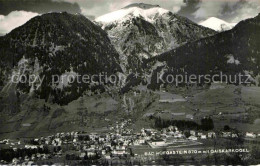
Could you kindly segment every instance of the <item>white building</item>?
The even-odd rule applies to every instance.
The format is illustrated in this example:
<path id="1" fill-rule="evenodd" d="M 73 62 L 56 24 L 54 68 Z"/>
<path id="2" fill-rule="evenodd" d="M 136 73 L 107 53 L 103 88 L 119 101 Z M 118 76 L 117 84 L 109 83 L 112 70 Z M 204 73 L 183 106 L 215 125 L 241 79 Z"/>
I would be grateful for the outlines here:
<path id="1" fill-rule="evenodd" d="M 200 139 L 206 139 L 207 137 L 207 136 L 203 134 L 204 135 L 199 136 L 202 138 Z"/>
<path id="2" fill-rule="evenodd" d="M 209 132 L 208 134 L 208 138 L 216 138 L 216 133 L 214 132 Z"/>
<path id="3" fill-rule="evenodd" d="M 192 135 L 192 137 L 191 135 L 188 139 L 193 141 L 197 141 L 199 139 L 197 137 Z"/>
<path id="4" fill-rule="evenodd" d="M 249 138 L 256 138 L 256 134 L 255 134 L 251 132 L 246 132 L 246 137 Z"/>
<path id="5" fill-rule="evenodd" d="M 150 142 L 147 143 L 153 148 L 162 147 L 167 145 L 167 143 L 163 140 L 159 139 L 157 140 L 153 140 Z"/>
<path id="6" fill-rule="evenodd" d="M 193 136 L 196 136 L 196 132 L 194 130 L 190 130 L 190 134 Z"/>
<path id="7" fill-rule="evenodd" d="M 231 137 L 232 133 L 231 135 L 231 132 L 222 132 L 222 136 L 226 138 L 229 137 Z"/>

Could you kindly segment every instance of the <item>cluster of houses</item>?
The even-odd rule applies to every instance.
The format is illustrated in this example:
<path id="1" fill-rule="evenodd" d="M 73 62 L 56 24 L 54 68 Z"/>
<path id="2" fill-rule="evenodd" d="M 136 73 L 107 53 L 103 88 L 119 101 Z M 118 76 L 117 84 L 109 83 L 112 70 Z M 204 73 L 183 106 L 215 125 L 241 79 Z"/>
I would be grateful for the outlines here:
<path id="1" fill-rule="evenodd" d="M 260 137 L 260 133 L 258 134 L 251 132 L 246 132 L 245 137 L 248 138 L 255 138 Z"/>
<path id="2" fill-rule="evenodd" d="M 193 130 L 190 131 L 190 136 L 187 138 L 190 140 L 197 141 L 199 139 L 207 139 L 216 138 L 216 133 L 212 131 L 204 133 L 202 132 L 197 132 Z"/>
<path id="3" fill-rule="evenodd" d="M 222 132 L 222 137 L 227 138 L 239 138 L 237 137 L 241 136 L 247 139 L 248 138 L 253 138 L 251 139 L 260 138 L 260 134 L 255 133 L 251 132 L 247 132 L 243 134 L 241 133 L 227 132 Z"/>
<path id="4" fill-rule="evenodd" d="M 148 144 L 151 148 L 155 148 L 167 146 L 170 146 L 174 144 L 177 145 L 181 142 L 184 143 L 194 142 L 200 139 L 206 139 L 215 138 L 217 133 L 213 132 L 204 133 L 191 130 L 190 130 L 188 134 L 184 132 L 179 130 L 176 126 L 170 126 L 167 128 L 165 128 L 160 131 L 153 129 L 142 129 L 141 132 L 136 134 L 137 137 L 133 143 L 134 146 L 138 146 Z"/>
<path id="5" fill-rule="evenodd" d="M 12 163 L 14 165 L 36 165 L 34 161 L 39 160 L 46 160 L 51 158 L 51 155 L 50 154 L 46 154 L 36 153 L 37 154 L 32 154 L 31 157 L 27 156 L 26 155 L 23 159 L 22 157 L 17 158 L 13 158 Z"/>
<path id="6" fill-rule="evenodd" d="M 47 159 L 53 157 L 64 157 L 72 155 L 76 156 L 79 159 L 106 159 L 108 160 L 114 157 L 128 157 L 133 156 L 131 149 L 137 146 L 148 145 L 152 148 L 167 146 L 174 144 L 178 145 L 180 143 L 199 142 L 199 140 L 208 139 L 212 139 L 217 137 L 230 138 L 235 138 L 239 136 L 237 133 L 229 132 L 216 133 L 212 131 L 207 132 L 203 132 L 192 130 L 188 131 L 181 131 L 175 126 L 170 126 L 161 130 L 151 129 L 141 129 L 141 131 L 137 133 L 127 127 L 131 123 L 131 119 L 120 122 L 117 122 L 115 126 L 110 128 L 110 132 L 103 134 L 94 133 L 76 132 L 67 132 L 59 133 L 45 137 L 37 138 L 31 140 L 31 144 L 27 143 L 23 145 L 25 149 L 36 149 L 41 148 L 48 147 L 50 154 L 42 154 L 38 153 L 34 154 L 30 157 L 15 159 L 14 158 L 13 163 L 15 163 L 22 160 L 29 161 L 41 160 Z M 0 144 L 7 144 L 15 150 L 17 150 L 17 145 L 22 146 L 21 140 L 15 143 L 8 140 L 2 140 Z M 259 134 L 251 133 L 248 132 L 244 134 L 244 137 L 249 138 L 256 138 L 260 136 Z"/>
<path id="7" fill-rule="evenodd" d="M 5 146 L 4 147 L 3 149 L 6 149 L 8 146 L 8 149 L 13 150 L 13 153 L 25 153 L 25 156 L 22 157 L 22 156 L 16 158 L 16 157 L 13 158 L 11 163 L 14 165 L 20 164 L 23 165 L 33 165 L 35 160 L 46 160 L 50 158 L 51 156 L 51 155 L 44 152 L 44 145 L 33 145 L 28 143 L 28 144 L 25 143 L 20 140 L 18 141 L 9 139 L 5 139 L 1 141 L 0 140 L 0 144 Z M 1 159 L 0 164 L 7 164 L 7 162 Z M 31 155 L 30 155 L 26 153 L 31 153 Z M 11 156 L 12 154 L 10 153 L 9 155 Z M 35 140 L 37 140 L 36 138 Z M 1 145 L 0 147 L 2 147 Z"/>

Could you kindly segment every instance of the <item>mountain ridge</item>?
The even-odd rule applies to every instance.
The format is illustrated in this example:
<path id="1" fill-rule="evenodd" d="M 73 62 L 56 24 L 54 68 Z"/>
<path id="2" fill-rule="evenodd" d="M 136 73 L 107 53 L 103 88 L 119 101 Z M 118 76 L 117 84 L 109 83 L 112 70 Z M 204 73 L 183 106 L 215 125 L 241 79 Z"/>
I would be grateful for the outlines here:
<path id="1" fill-rule="evenodd" d="M 6 83 L 13 70 L 13 68 L 18 66 L 17 73 L 24 69 L 28 69 L 27 74 L 35 74 L 38 76 L 45 76 L 45 82 L 39 87 L 36 85 L 27 86 L 29 85 L 20 83 L 15 87 L 22 93 L 29 93 L 31 88 L 35 89 L 37 86 L 39 89 L 34 91 L 40 98 L 44 98 L 46 101 L 53 97 L 53 101 L 61 104 L 65 104 L 77 98 L 82 94 L 84 90 L 91 89 L 94 91 L 98 89 L 104 89 L 103 85 L 98 86 L 94 85 L 78 83 L 71 84 L 70 86 L 62 85 L 63 82 L 52 85 L 52 76 L 55 75 L 62 76 L 70 74 L 77 74 L 81 75 L 88 74 L 96 74 L 100 72 L 106 72 L 110 75 L 121 71 L 119 64 L 119 55 L 111 44 L 106 32 L 83 16 L 77 14 L 75 15 L 64 12 L 62 13 L 50 13 L 35 17 L 22 26 L 15 29 L 8 34 L 1 37 L 0 44 L 1 59 L 1 83 Z M 38 66 L 37 72 L 34 66 Z M 22 68 L 19 67 L 19 63 Z"/>
<path id="2" fill-rule="evenodd" d="M 214 30 L 209 29 L 196 24 L 186 18 L 182 17 L 167 10 L 156 6 L 151 8 L 145 9 L 139 8 L 135 5 L 129 7 L 126 9 L 121 9 L 104 15 L 99 17 L 95 20 L 108 34 L 113 44 L 121 56 L 121 63 L 126 72 L 135 72 L 136 68 L 140 68 L 140 64 L 142 63 L 142 59 L 146 59 L 155 56 L 164 52 L 171 49 L 178 47 L 184 44 L 198 39 L 216 34 Z M 134 62 L 138 65 L 132 64 L 130 64 Z"/>
<path id="3" fill-rule="evenodd" d="M 260 14 L 254 18 L 249 19 L 239 22 L 233 29 L 219 33 L 213 36 L 207 37 L 187 44 L 180 47 L 164 53 L 160 55 L 147 60 L 148 66 L 153 64 L 158 61 L 161 62 L 165 62 L 165 66 L 161 66 L 161 69 L 157 68 L 158 71 L 165 69 L 170 73 L 175 75 L 187 73 L 188 75 L 193 74 L 198 74 L 202 75 L 209 74 L 211 75 L 215 73 L 223 72 L 224 74 L 228 74 L 235 75 L 240 73 L 244 75 L 249 74 L 253 83 L 259 85 L 258 74 L 259 76 L 260 58 L 260 51 L 258 46 L 260 43 L 260 37 L 258 32 L 260 32 Z M 157 84 L 153 84 L 152 87 L 154 88 L 160 86 L 161 83 Z M 153 75 L 153 79 L 155 79 L 155 75 Z"/>

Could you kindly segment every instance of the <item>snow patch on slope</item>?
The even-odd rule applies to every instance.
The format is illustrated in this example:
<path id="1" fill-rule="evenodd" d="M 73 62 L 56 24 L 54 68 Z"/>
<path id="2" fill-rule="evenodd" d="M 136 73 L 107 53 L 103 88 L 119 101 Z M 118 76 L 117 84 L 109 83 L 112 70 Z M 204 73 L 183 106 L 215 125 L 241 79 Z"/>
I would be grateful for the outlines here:
<path id="1" fill-rule="evenodd" d="M 237 64 L 240 64 L 240 61 L 236 59 L 235 59 L 233 55 L 230 55 L 226 56 L 230 59 L 227 60 L 227 63 L 239 65 Z"/>

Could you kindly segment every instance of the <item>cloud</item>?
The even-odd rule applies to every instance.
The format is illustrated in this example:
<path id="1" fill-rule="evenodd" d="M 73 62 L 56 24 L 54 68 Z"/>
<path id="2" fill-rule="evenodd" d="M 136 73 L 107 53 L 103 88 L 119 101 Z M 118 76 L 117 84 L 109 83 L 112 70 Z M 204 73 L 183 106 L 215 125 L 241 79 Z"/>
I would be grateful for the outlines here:
<path id="1" fill-rule="evenodd" d="M 198 10 L 195 12 L 193 14 L 195 18 L 200 18 L 204 19 L 210 17 L 221 17 L 223 13 L 222 12 L 224 8 L 228 6 L 228 7 L 232 8 L 235 4 L 239 2 L 241 0 L 231 0 L 233 1 L 227 0 L 214 0 L 210 1 L 206 0 L 201 0 L 199 4 L 198 5 Z"/>
<path id="2" fill-rule="evenodd" d="M 67 2 L 74 3 L 76 2 L 80 7 L 83 15 L 92 15 L 97 17 L 102 15 L 113 11 L 118 10 L 132 3 L 141 2 L 141 0 L 123 0 L 125 1 L 119 0 L 58 0 Z"/>
<path id="3" fill-rule="evenodd" d="M 71 3 L 78 3 L 81 9 L 83 15 L 92 15 L 96 17 L 100 16 L 107 13 L 120 9 L 132 3 L 145 3 L 149 4 L 158 5 L 173 12 L 184 16 L 198 23 L 199 22 L 207 19 L 210 17 L 216 17 L 232 23 L 236 23 L 242 20 L 247 18 L 254 17 L 260 11 L 259 6 L 260 8 L 260 0 L 122 0 L 62 0 L 57 1 L 63 1 Z"/>
<path id="4" fill-rule="evenodd" d="M 219 18 L 228 22 L 234 22 L 236 23 L 242 20 L 247 18 L 254 17 L 260 10 L 260 0 L 0 0 L 0 14 L 7 15 L 9 11 L 18 10 L 22 10 L 34 12 L 39 13 L 44 13 L 52 11 L 66 11 L 72 13 L 81 13 L 86 16 L 92 19 L 94 18 L 122 8 L 132 3 L 144 3 L 156 5 L 160 5 L 161 7 L 186 17 L 197 23 L 201 21 L 205 20 L 210 17 L 215 17 Z"/>
<path id="5" fill-rule="evenodd" d="M 13 11 L 6 16 L 2 15 L 0 15 L 0 34 L 3 34 L 1 35 L 8 33 L 15 28 L 22 25 L 32 18 L 38 15 L 38 13 L 29 12 L 23 11 Z"/>
<path id="6" fill-rule="evenodd" d="M 133 3 L 144 3 L 156 5 L 160 5 L 160 6 L 169 10 L 173 12 L 177 12 L 183 7 L 187 4 L 183 2 L 185 1 L 183 0 L 56 0 L 54 1 L 63 2 L 75 3 L 79 4 L 80 7 L 83 15 L 93 15 L 97 17 L 102 15 L 113 11 L 118 10 Z"/>
<path id="7" fill-rule="evenodd" d="M 71 3 L 62 1 L 50 0 L 0 0 L 0 14 L 3 15 L 7 15 L 11 12 L 16 10 L 19 11 L 23 10 L 24 11 L 28 11 L 43 14 L 43 13 L 52 12 L 60 12 L 65 11 L 71 13 L 80 13 L 81 11 L 79 5 L 76 3 Z"/>
<path id="8" fill-rule="evenodd" d="M 236 9 L 233 15 L 235 15 L 229 19 L 231 20 L 228 21 L 236 23 L 242 20 L 257 16 L 260 11 L 260 1 L 258 0 L 248 0 L 245 2 L 239 6 L 238 5 L 237 11 Z"/>
<path id="9" fill-rule="evenodd" d="M 185 7 L 186 6 L 186 2 L 185 4 L 183 0 L 175 0 L 174 2 L 173 0 L 173 5 L 172 12 L 176 13 L 180 11 L 182 7 Z"/>
<path id="10" fill-rule="evenodd" d="M 195 19 L 200 20 L 206 19 L 210 17 L 217 17 L 232 23 L 237 23 L 242 20 L 256 16 L 259 13 L 260 9 L 260 1 L 258 0 L 210 0 L 212 1 L 206 0 L 200 0 L 200 1 L 197 6 L 199 8 L 191 15 L 193 15 Z"/>

